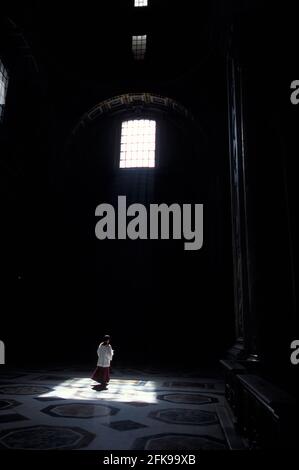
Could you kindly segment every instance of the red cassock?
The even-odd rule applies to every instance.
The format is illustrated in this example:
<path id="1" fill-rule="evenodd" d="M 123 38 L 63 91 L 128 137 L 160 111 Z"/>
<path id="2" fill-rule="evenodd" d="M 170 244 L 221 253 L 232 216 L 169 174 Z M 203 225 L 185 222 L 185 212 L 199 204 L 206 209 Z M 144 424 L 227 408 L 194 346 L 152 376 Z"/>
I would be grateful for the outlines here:
<path id="1" fill-rule="evenodd" d="M 106 384 L 109 382 L 110 378 L 110 367 L 103 367 L 97 366 L 93 373 L 91 378 L 95 381 L 102 384 Z"/>
<path id="2" fill-rule="evenodd" d="M 105 385 L 109 382 L 110 376 L 110 363 L 113 356 L 114 351 L 112 349 L 111 345 L 103 342 L 99 346 L 97 352 L 98 357 L 97 366 L 93 373 L 91 378 L 99 383 Z"/>

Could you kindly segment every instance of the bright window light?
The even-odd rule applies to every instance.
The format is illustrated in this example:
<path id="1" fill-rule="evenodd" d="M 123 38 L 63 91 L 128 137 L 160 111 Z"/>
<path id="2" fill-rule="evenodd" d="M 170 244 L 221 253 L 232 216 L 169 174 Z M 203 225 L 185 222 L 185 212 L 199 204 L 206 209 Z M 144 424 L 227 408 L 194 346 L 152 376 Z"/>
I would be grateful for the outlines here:
<path id="1" fill-rule="evenodd" d="M 120 168 L 155 167 L 156 125 L 156 120 L 139 119 L 137 120 L 131 120 L 122 122 L 120 157 Z"/>
<path id="2" fill-rule="evenodd" d="M 6 95 L 8 83 L 8 73 L 0 59 L 0 122 L 2 119 L 4 110 Z"/>
<path id="3" fill-rule="evenodd" d="M 134 0 L 134 6 L 137 7 L 144 7 L 148 6 L 148 0 Z"/>
<path id="4" fill-rule="evenodd" d="M 145 58 L 146 48 L 147 36 L 145 35 L 140 35 L 136 36 L 132 36 L 132 51 L 135 59 L 138 60 L 142 60 Z"/>

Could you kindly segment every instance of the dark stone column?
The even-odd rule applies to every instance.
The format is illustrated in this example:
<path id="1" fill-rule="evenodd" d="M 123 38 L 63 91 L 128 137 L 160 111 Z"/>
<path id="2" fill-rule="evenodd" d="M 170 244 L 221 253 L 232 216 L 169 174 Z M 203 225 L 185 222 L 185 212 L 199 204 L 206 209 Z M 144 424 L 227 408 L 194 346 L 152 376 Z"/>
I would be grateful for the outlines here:
<path id="1" fill-rule="evenodd" d="M 246 154 L 244 132 L 243 105 L 243 94 L 242 71 L 234 58 L 229 54 L 227 60 L 228 102 L 229 140 L 231 192 L 232 241 L 233 254 L 234 284 L 235 323 L 236 343 L 230 352 L 239 359 L 245 359 L 257 362 L 259 357 L 258 346 L 258 331 L 252 304 L 252 279 L 250 269 L 250 255 L 248 217 L 248 183 L 246 169 Z"/>

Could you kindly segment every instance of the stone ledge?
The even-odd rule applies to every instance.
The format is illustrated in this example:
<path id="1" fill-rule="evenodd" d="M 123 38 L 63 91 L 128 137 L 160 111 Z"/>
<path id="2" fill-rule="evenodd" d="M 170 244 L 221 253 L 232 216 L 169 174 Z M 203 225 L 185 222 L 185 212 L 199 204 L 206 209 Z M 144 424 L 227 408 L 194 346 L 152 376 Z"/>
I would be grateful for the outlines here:
<path id="1" fill-rule="evenodd" d="M 250 374 L 236 376 L 242 386 L 252 394 L 261 403 L 274 410 L 278 408 L 290 408 L 295 407 L 295 400 L 286 392 L 280 389 L 264 379 L 256 375 Z"/>

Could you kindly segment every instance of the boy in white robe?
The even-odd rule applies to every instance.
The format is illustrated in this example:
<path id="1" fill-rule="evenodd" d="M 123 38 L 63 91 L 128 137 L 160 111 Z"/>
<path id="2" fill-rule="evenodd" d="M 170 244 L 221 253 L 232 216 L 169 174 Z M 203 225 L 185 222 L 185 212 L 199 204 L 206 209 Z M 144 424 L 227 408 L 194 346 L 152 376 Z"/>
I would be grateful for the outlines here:
<path id="1" fill-rule="evenodd" d="M 112 359 L 114 352 L 110 344 L 110 335 L 105 335 L 103 340 L 100 344 L 98 348 L 97 353 L 98 357 L 97 366 L 92 376 L 92 379 L 100 383 L 105 389 L 109 383 L 110 377 L 110 363 Z"/>

